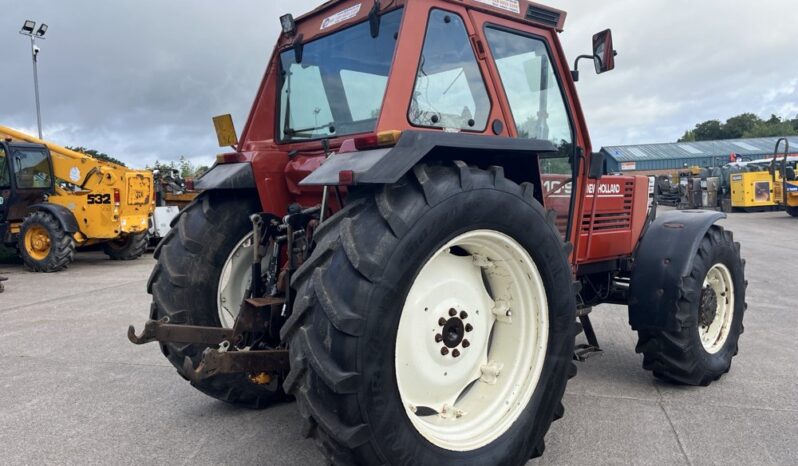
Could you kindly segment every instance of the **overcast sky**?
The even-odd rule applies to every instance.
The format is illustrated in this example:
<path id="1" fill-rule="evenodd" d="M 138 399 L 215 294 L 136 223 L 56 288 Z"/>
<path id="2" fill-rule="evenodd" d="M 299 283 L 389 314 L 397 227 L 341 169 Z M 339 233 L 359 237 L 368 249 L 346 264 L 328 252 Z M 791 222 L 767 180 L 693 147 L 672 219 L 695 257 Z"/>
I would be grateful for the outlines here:
<path id="1" fill-rule="evenodd" d="M 81 145 L 109 153 L 136 167 L 186 156 L 197 163 L 209 163 L 218 151 L 210 118 L 214 115 L 232 112 L 238 131 L 242 129 L 279 30 L 278 16 L 287 12 L 304 13 L 322 0 L 227 0 L 223 2 L 192 0 L 69 0 L 0 0 L 0 94 L 0 123 L 34 133 L 36 125 L 29 43 L 18 32 L 25 18 L 49 24 L 47 39 L 40 44 L 40 84 L 45 138 L 64 145 Z M 562 38 L 568 59 L 589 51 L 592 33 L 611 26 L 618 54 L 615 71 L 598 77 L 585 71 L 578 86 L 595 149 L 607 145 L 673 141 L 699 121 L 726 118 L 749 110 L 767 118 L 773 113 L 793 119 L 798 112 L 798 9 L 792 0 L 761 0 L 754 2 L 719 0 L 553 0 L 547 3 L 570 12 Z"/>

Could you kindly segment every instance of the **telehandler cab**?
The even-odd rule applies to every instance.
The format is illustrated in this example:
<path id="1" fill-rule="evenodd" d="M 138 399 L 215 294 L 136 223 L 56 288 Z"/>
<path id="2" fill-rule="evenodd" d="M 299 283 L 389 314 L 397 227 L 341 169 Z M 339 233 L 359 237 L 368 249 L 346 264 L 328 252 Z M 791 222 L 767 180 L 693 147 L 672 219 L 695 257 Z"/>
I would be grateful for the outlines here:
<path id="1" fill-rule="evenodd" d="M 573 78 L 558 38 L 566 13 L 539 4 L 515 0 L 330 0 L 302 18 L 281 17 L 283 29 L 235 152 L 220 155 L 215 166 L 197 183 L 204 192 L 184 210 L 155 254 L 158 260 L 147 287 L 153 298 L 151 318 L 139 336 L 131 326 L 127 334 L 134 343 L 158 341 L 165 356 L 199 391 L 228 402 L 260 408 L 289 394 L 295 396 L 309 436 L 315 437 L 328 461 L 337 464 L 520 464 L 543 453 L 545 433 L 564 411 L 561 403 L 567 380 L 577 372 L 573 360 L 600 350 L 587 314 L 601 303 L 628 305 L 630 325 L 638 332 L 644 367 L 662 380 L 705 386 L 728 372 L 742 330 L 746 285 L 739 246 L 717 222 L 723 213 L 648 209 L 647 177 L 602 176 L 602 158 L 593 153 Z M 599 74 L 613 69 L 615 56 L 610 30 L 595 35 L 591 58 Z M 575 336 L 584 328 L 589 343 L 575 350 Z"/>

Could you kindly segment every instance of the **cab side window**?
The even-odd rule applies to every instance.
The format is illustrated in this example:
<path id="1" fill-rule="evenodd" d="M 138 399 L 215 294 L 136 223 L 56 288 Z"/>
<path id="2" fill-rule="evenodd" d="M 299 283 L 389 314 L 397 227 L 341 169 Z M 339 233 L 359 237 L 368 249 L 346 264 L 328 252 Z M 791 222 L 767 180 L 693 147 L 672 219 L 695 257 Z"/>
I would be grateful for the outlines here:
<path id="1" fill-rule="evenodd" d="M 421 58 L 408 118 L 413 125 L 420 126 L 456 130 L 484 131 L 487 126 L 491 104 L 481 72 L 463 20 L 458 14 L 440 10 L 432 10 L 430 14 Z"/>
<path id="2" fill-rule="evenodd" d="M 538 38 L 493 27 L 486 27 L 485 34 L 510 106 L 518 137 L 551 141 L 557 149 L 556 153 L 539 158 L 539 164 L 545 208 L 556 213 L 555 223 L 563 237 L 567 239 L 573 186 L 573 130 L 562 91 L 545 42 Z"/>
<path id="3" fill-rule="evenodd" d="M 4 148 L 0 147 L 0 188 L 10 188 L 10 172 L 6 155 Z"/>
<path id="4" fill-rule="evenodd" d="M 46 153 L 40 150 L 14 150 L 11 154 L 15 161 L 14 167 L 15 173 L 16 185 L 18 189 L 25 189 L 48 188 L 52 185 L 52 180 L 49 160 Z"/>
<path id="5" fill-rule="evenodd" d="M 549 140 L 563 152 L 570 153 L 573 137 L 572 128 L 560 86 L 549 56 L 545 43 L 540 39 L 489 27 L 486 31 L 486 36 L 508 99 L 519 137 Z"/>

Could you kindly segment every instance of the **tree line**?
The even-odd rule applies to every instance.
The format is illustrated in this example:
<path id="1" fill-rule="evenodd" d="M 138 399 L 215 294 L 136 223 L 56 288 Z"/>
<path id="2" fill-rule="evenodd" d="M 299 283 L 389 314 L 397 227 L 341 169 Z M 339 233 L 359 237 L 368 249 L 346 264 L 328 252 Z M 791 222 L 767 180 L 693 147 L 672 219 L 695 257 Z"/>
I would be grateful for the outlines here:
<path id="1" fill-rule="evenodd" d="M 196 165 L 192 163 L 183 156 L 177 161 L 170 161 L 166 163 L 156 160 L 153 166 L 146 166 L 145 169 L 149 170 L 153 170 L 157 169 L 163 171 L 178 170 L 183 178 L 197 178 L 209 170 L 209 167 L 202 165 Z M 87 155 L 96 159 L 120 165 L 126 168 L 126 164 L 120 160 L 110 155 L 96 150 L 83 147 L 71 147 L 67 146 L 67 149 Z"/>
<path id="2" fill-rule="evenodd" d="M 748 138 L 794 136 L 798 135 L 798 115 L 795 119 L 782 118 L 773 114 L 769 119 L 765 120 L 752 113 L 743 113 L 743 114 L 730 118 L 724 122 L 717 120 L 710 120 L 697 124 L 694 129 L 685 132 L 678 142 L 690 142 Z"/>

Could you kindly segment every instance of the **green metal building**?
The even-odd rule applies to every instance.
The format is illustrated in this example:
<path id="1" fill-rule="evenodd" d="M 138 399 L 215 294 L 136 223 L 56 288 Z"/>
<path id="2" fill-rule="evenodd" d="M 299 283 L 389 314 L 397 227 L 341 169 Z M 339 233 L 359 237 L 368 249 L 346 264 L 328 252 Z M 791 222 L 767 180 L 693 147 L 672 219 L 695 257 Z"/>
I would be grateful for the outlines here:
<path id="1" fill-rule="evenodd" d="M 602 148 L 605 158 L 606 170 L 610 173 L 617 172 L 675 170 L 691 166 L 708 167 L 722 166 L 737 157 L 743 160 L 754 160 L 772 156 L 778 138 L 768 138 L 742 139 L 731 140 L 652 144 L 620 146 L 610 146 Z M 790 137 L 790 153 L 798 153 L 798 137 Z M 784 150 L 782 144 L 780 151 Z"/>

